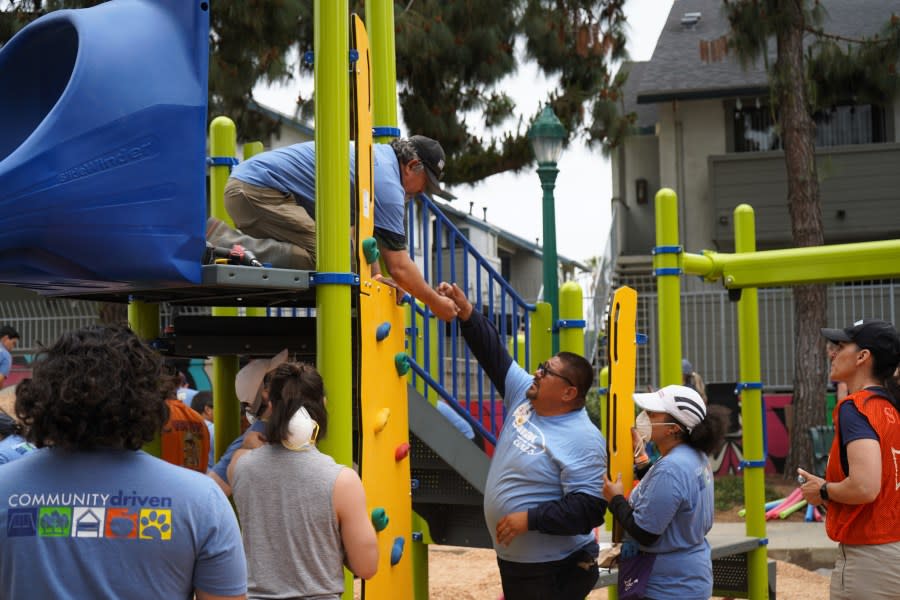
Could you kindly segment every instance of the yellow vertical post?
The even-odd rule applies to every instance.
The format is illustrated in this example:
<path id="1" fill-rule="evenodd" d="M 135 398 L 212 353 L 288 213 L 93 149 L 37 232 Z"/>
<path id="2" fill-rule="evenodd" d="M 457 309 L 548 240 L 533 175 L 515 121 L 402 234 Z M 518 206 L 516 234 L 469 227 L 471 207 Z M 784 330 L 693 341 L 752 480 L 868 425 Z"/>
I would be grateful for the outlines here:
<path id="1" fill-rule="evenodd" d="M 654 273 L 657 278 L 659 335 L 659 386 L 681 384 L 681 351 L 680 292 L 680 256 L 683 251 L 679 243 L 678 230 L 677 196 L 672 189 L 664 188 L 658 191 L 655 198 L 656 242 L 653 258 Z"/>
<path id="2" fill-rule="evenodd" d="M 394 0 L 368 0 L 365 7 L 367 28 L 370 38 L 371 72 L 372 83 L 373 123 L 374 127 L 398 127 L 397 106 L 395 42 L 394 31 Z M 390 136 L 379 135 L 375 137 L 375 142 L 386 142 L 390 140 Z"/>
<path id="3" fill-rule="evenodd" d="M 561 323 L 559 327 L 559 339 L 560 351 L 568 351 L 582 356 L 585 350 L 584 339 L 583 294 L 582 287 L 573 281 L 567 281 L 559 288 L 559 314 Z"/>
<path id="4" fill-rule="evenodd" d="M 238 402 L 234 387 L 234 380 L 238 370 L 238 356 L 217 356 L 212 358 L 214 420 L 216 425 L 214 435 L 215 459 L 218 460 L 224 450 L 240 433 L 240 414 Z M 236 154 L 236 130 L 234 122 L 227 117 L 219 116 L 212 120 L 209 127 L 209 136 L 210 152 L 213 157 L 227 157 L 234 158 Z M 224 189 L 230 173 L 230 167 L 226 165 L 212 165 L 209 170 L 210 215 L 228 223 L 231 227 L 235 225 L 224 207 Z M 236 316 L 237 312 L 235 308 L 212 307 L 212 316 Z"/>
<path id="5" fill-rule="evenodd" d="M 544 302 L 539 302 L 535 304 L 536 309 L 531 318 L 531 355 L 530 353 L 531 364 L 528 368 L 529 372 L 534 372 L 540 363 L 550 358 L 552 350 L 552 319 L 551 304 Z"/>
<path id="6" fill-rule="evenodd" d="M 738 331 L 740 354 L 739 358 L 743 436 L 743 452 L 744 468 L 743 473 L 747 536 L 766 538 L 765 505 L 765 460 L 763 441 L 763 409 L 761 381 L 758 301 L 757 288 L 743 288 L 738 306 Z M 749 599 L 754 600 L 763 600 L 768 597 L 767 547 L 762 545 L 748 554 L 748 571 Z M 756 251 L 754 210 L 749 205 L 743 204 L 734 209 L 735 253 L 751 253 Z"/>
<path id="7" fill-rule="evenodd" d="M 157 337 L 159 333 L 159 309 L 158 304 L 150 304 L 137 300 L 131 300 L 128 305 L 128 319 L 130 327 L 138 337 L 145 341 L 153 339 Z M 146 452 L 157 457 L 161 457 L 161 445 L 159 431 L 153 440 L 144 444 L 143 449 Z"/>

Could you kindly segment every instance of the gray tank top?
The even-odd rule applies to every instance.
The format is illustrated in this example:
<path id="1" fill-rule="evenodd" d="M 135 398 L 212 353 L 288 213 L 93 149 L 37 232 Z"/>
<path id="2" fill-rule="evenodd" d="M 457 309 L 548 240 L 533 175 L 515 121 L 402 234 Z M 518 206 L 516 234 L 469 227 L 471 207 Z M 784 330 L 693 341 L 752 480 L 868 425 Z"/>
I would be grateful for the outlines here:
<path id="1" fill-rule="evenodd" d="M 253 599 L 338 599 L 344 590 L 342 542 L 333 504 L 333 490 L 337 476 L 344 467 L 314 448 L 303 451 L 291 451 L 280 445 L 268 444 L 245 455 L 235 464 L 233 486 L 233 495 L 241 524 L 243 540 L 248 566 L 248 598 Z"/>

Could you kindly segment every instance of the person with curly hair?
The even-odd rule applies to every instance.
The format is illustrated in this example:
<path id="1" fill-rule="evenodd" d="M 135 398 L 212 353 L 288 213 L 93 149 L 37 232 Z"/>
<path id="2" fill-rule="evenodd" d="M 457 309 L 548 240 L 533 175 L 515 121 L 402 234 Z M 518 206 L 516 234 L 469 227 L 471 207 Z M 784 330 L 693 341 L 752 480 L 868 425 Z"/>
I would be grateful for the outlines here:
<path id="1" fill-rule="evenodd" d="M 125 327 L 94 326 L 63 334 L 52 346 L 41 351 L 34 362 L 32 379 L 18 385 L 15 412 L 24 425 L 27 440 L 40 449 L 4 467 L 0 485 L 0 590 L 9 598 L 186 598 L 195 595 L 198 600 L 246 598 L 246 565 L 236 518 L 225 496 L 208 477 L 167 463 L 140 450 L 142 445 L 156 438 L 169 414 L 159 391 L 162 361 L 156 353 Z"/>
<path id="2" fill-rule="evenodd" d="M 324 385 L 320 374 L 311 365 L 289 362 L 279 366 L 267 376 L 269 397 L 272 407 L 264 438 L 248 435 L 241 450 L 236 451 L 229 468 L 229 478 L 233 486 L 233 497 L 242 522 L 242 532 L 248 563 L 248 594 L 250 598 L 294 598 L 339 599 L 344 590 L 343 565 L 365 580 L 374 576 L 378 565 L 377 539 L 366 506 L 365 492 L 357 474 L 318 450 L 315 443 L 327 433 Z"/>

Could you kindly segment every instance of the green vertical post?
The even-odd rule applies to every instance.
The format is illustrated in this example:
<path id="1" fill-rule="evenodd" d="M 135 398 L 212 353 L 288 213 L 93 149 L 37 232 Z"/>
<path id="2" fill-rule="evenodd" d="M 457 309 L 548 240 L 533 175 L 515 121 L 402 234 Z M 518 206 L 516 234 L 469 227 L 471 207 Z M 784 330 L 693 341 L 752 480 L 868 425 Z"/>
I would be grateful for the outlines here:
<path id="1" fill-rule="evenodd" d="M 559 318 L 558 261 L 557 254 L 554 193 L 555 183 L 559 170 L 554 163 L 540 163 L 537 170 L 543 192 L 542 202 L 543 234 L 542 261 L 544 300 L 551 305 L 551 351 L 553 355 L 559 352 L 560 344 L 557 325 Z"/>
<path id="2" fill-rule="evenodd" d="M 229 117 L 219 116 L 212 120 L 209 127 L 209 142 L 211 155 L 215 157 L 236 157 L 236 128 L 234 123 Z M 234 223 L 224 206 L 224 189 L 230 174 L 230 167 L 226 165 L 209 166 L 210 210 L 210 215 L 224 221 L 234 228 Z"/>
<path id="3" fill-rule="evenodd" d="M 756 385 L 741 389 L 741 403 L 743 434 L 743 459 L 748 463 L 743 472 L 747 536 L 766 538 L 765 503 L 765 459 L 763 444 L 763 413 L 762 390 Z M 756 288 L 743 288 L 738 306 L 738 322 L 740 382 L 754 384 L 761 382 L 758 301 L 758 292 Z M 765 600 L 768 596 L 767 546 L 762 545 L 748 554 L 748 571 L 749 599 L 754 600 Z M 735 237 L 735 253 L 752 253 L 756 251 L 754 210 L 749 205 L 743 204 L 734 209 Z"/>
<path id="4" fill-rule="evenodd" d="M 394 0 L 369 0 L 365 4 L 367 30 L 369 34 L 372 88 L 373 122 L 374 127 L 398 127 L 396 80 L 396 69 L 394 23 Z M 374 141 L 384 143 L 390 141 L 390 136 L 377 136 Z"/>
<path id="5" fill-rule="evenodd" d="M 315 112 L 317 239 L 317 272 L 350 274 L 350 245 L 348 241 L 350 226 L 349 153 L 349 29 L 347 0 L 315 0 L 315 86 L 317 97 Z M 345 358 L 352 355 L 351 339 L 350 284 L 339 283 L 316 286 L 317 337 L 322 343 L 317 344 L 317 364 L 328 391 L 329 433 L 321 447 L 338 462 L 348 466 L 352 466 L 352 378 L 351 363 Z"/>
<path id="6" fill-rule="evenodd" d="M 552 340 L 551 336 L 552 324 L 552 310 L 550 304 L 545 302 L 539 302 L 535 304 L 536 309 L 531 318 L 531 350 L 530 359 L 531 363 L 528 367 L 528 372 L 534 372 L 539 364 L 552 356 Z"/>
<path id="7" fill-rule="evenodd" d="M 140 338 L 145 341 L 156 338 L 159 333 L 159 304 L 150 304 L 137 300 L 131 300 L 128 305 L 128 320 L 130 328 Z M 157 457 L 161 457 L 161 443 L 158 431 L 153 440 L 143 445 L 143 450 L 149 454 Z"/>
<path id="8" fill-rule="evenodd" d="M 232 441 L 240 435 L 240 413 L 238 400 L 234 388 L 234 381 L 238 370 L 239 362 L 237 356 L 214 356 L 212 360 L 213 405 L 215 428 L 214 435 L 215 459 L 217 460 Z M 215 157 L 236 157 L 236 130 L 234 122 L 227 117 L 218 116 L 209 125 L 209 142 L 211 155 Z M 209 203 L 211 216 L 234 225 L 224 206 L 224 189 L 230 174 L 230 168 L 226 165 L 216 165 L 209 168 Z M 212 312 L 213 316 L 236 316 L 238 311 L 234 308 L 213 307 Z"/>
<path id="9" fill-rule="evenodd" d="M 583 294 L 582 287 L 573 281 L 567 281 L 561 287 L 559 293 L 559 308 L 560 320 L 568 322 L 566 327 L 559 327 L 559 351 L 567 351 L 583 356 L 585 351 L 584 337 Z"/>
<path id="10" fill-rule="evenodd" d="M 658 191 L 655 198 L 656 240 L 657 247 L 653 256 L 653 267 L 657 279 L 659 331 L 658 332 L 660 365 L 659 380 L 660 386 L 682 383 L 681 370 L 681 352 L 680 289 L 680 262 L 681 252 L 678 234 L 677 196 L 672 189 L 664 188 Z"/>
<path id="11" fill-rule="evenodd" d="M 322 273 L 350 274 L 350 226 L 349 139 L 349 25 L 347 0 L 314 0 L 314 42 L 316 102 L 315 107 L 316 184 L 316 228 L 317 272 Z M 347 358 L 352 356 L 351 308 L 349 283 L 331 283 L 316 286 L 317 365 L 328 392 L 329 434 L 319 447 L 333 458 L 337 463 L 352 467 L 352 364 Z M 345 598 L 353 598 L 352 575 L 345 569 Z"/>

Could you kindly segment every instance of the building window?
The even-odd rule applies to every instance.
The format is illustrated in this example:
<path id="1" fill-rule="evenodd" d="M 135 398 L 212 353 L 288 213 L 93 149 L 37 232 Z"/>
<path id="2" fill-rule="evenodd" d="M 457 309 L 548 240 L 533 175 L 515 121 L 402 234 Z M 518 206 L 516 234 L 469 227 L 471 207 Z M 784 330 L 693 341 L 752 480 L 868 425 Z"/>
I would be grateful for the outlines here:
<path id="1" fill-rule="evenodd" d="M 841 105 L 817 112 L 814 116 L 816 127 L 816 147 L 844 145 L 883 143 L 887 141 L 887 125 L 884 107 L 875 105 Z M 751 152 L 783 149 L 782 143 L 770 108 L 764 105 L 759 107 L 745 107 L 733 109 L 734 135 L 735 152 Z"/>

